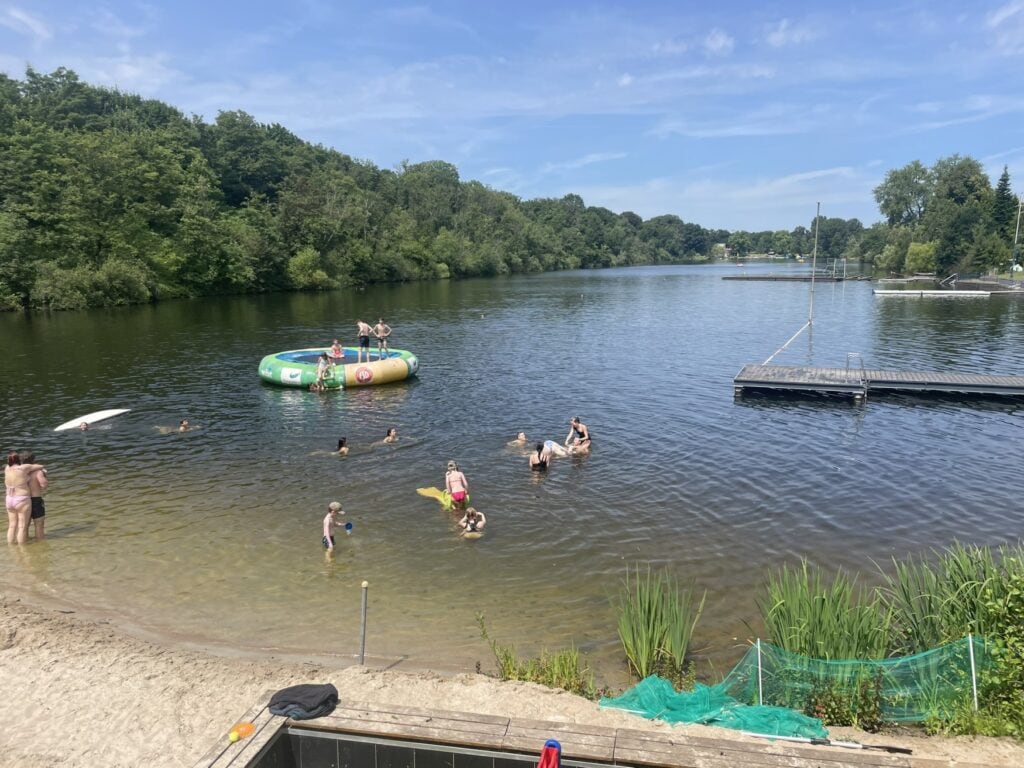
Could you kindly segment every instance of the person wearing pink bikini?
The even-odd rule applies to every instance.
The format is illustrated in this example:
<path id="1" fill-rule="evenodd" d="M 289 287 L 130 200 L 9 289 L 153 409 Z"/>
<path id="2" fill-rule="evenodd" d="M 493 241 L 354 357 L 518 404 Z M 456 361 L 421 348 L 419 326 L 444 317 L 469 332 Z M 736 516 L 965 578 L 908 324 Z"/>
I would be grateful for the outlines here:
<path id="1" fill-rule="evenodd" d="M 27 544 L 31 510 L 31 491 L 29 485 L 29 475 L 45 468 L 41 464 L 22 464 L 19 454 L 13 451 L 8 454 L 5 470 L 6 503 L 9 525 L 7 535 L 7 544 Z"/>

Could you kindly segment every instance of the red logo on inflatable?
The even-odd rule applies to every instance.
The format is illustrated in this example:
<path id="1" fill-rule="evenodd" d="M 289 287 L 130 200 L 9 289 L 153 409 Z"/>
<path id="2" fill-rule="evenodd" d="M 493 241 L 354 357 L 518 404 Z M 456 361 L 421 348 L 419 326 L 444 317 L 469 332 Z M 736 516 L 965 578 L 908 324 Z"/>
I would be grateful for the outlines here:
<path id="1" fill-rule="evenodd" d="M 366 367 L 361 367 L 356 370 L 355 377 L 360 384 L 367 384 L 371 382 L 373 378 L 373 374 L 372 370 Z"/>

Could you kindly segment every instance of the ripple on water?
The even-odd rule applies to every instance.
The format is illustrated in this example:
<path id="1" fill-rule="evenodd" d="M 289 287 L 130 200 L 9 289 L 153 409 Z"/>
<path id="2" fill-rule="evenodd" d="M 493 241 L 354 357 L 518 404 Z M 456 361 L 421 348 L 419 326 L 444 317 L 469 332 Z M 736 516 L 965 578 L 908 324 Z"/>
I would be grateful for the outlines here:
<path id="1" fill-rule="evenodd" d="M 315 296 L 243 297 L 42 318 L 0 317 L 8 344 L 4 434 L 9 444 L 33 448 L 51 468 L 47 545 L 0 555 L 0 577 L 118 613 L 157 631 L 246 646 L 343 653 L 356 649 L 361 580 L 370 580 L 371 652 L 471 663 L 488 655 L 476 622 L 483 611 L 491 636 L 529 653 L 575 642 L 613 679 L 621 670 L 611 602 L 629 566 L 662 563 L 709 600 L 697 636 L 713 660 L 732 659 L 757 626 L 755 601 L 767 571 L 800 558 L 873 576 L 874 563 L 962 540 L 992 545 L 1015 539 L 1022 483 L 1011 452 L 1021 427 L 1019 404 L 897 397 L 873 398 L 863 406 L 837 400 L 733 399 L 731 379 L 744 363 L 765 360 L 806 321 L 806 285 L 721 281 L 725 268 L 674 267 L 575 273 L 372 289 Z M 860 352 L 867 366 L 1008 373 L 1024 364 L 1024 305 L 1002 301 L 945 303 L 877 301 L 866 284 L 820 288 L 812 337 L 805 333 L 778 356 L 781 364 L 844 365 L 847 351 Z M 319 396 L 263 385 L 255 374 L 259 358 L 270 352 L 350 338 L 355 318 L 383 315 L 422 362 L 418 380 Z M 476 543 L 458 538 L 454 517 L 414 489 L 443 484 L 445 462 L 455 457 L 470 479 L 474 505 L 489 515 L 488 533 Z M 592 456 L 555 460 L 544 478 L 528 472 L 524 453 L 505 446 L 515 432 L 562 442 L 576 413 L 595 434 Z M 355 529 L 328 562 L 319 543 L 325 504 L 340 499 Z M 107 406 L 133 410 L 84 434 L 52 433 L 53 425 Z M 349 457 L 330 455 L 340 436 L 350 439 Z M 390 426 L 400 430 L 397 447 L 378 444 Z M 58 361 L 31 351 L 56 346 L 67 351 Z M 199 429 L 181 436 L 172 429 L 185 416 Z M 17 396 L 28 375 L 41 396 Z"/>

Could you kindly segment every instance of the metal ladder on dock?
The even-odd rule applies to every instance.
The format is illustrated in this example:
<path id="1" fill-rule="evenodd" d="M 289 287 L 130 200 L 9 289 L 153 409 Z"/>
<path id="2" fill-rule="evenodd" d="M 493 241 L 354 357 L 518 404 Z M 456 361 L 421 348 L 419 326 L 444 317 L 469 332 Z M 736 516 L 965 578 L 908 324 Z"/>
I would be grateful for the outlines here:
<path id="1" fill-rule="evenodd" d="M 854 393 L 854 401 L 866 401 L 868 392 L 866 371 L 861 353 L 857 352 L 848 352 L 846 356 L 846 377 L 849 382 L 857 382 L 860 387 L 860 393 Z M 859 364 L 859 373 L 854 367 L 855 363 Z"/>

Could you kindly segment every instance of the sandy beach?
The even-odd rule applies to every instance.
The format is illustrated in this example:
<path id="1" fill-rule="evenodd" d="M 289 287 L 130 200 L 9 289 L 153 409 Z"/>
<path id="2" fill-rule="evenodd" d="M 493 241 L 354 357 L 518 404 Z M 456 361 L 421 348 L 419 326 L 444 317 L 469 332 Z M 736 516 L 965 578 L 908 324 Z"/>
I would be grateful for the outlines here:
<path id="1" fill-rule="evenodd" d="M 0 598 L 0 673 L 4 694 L 0 701 L 0 766 L 189 766 L 199 759 L 265 691 L 303 682 L 334 683 L 344 701 L 402 705 L 616 727 L 665 730 L 672 727 L 596 706 L 595 702 L 533 684 L 500 682 L 485 675 L 375 669 L 366 667 L 304 663 L 274 658 L 240 658 L 209 651 L 173 647 L 141 638 L 105 619 L 83 615 L 73 609 L 31 604 L 28 598 L 7 593 Z M 915 756 L 947 760 L 949 765 L 1024 766 L 1024 744 L 1006 739 L 930 738 L 888 734 L 870 735 L 847 729 L 832 729 L 831 737 L 912 747 Z M 674 726 L 673 732 L 725 738 L 744 738 L 731 731 L 700 726 Z"/>

